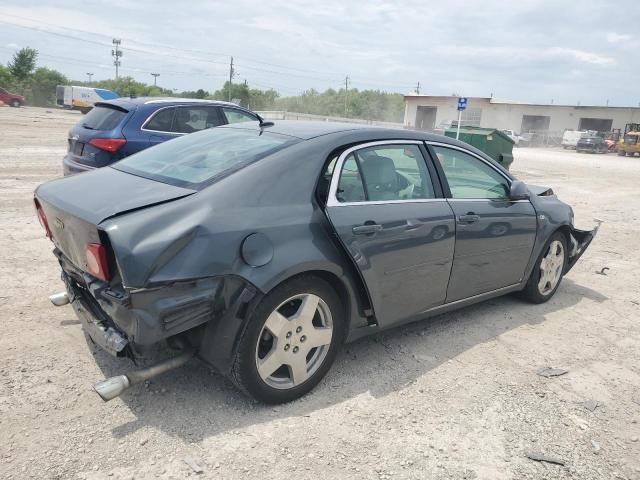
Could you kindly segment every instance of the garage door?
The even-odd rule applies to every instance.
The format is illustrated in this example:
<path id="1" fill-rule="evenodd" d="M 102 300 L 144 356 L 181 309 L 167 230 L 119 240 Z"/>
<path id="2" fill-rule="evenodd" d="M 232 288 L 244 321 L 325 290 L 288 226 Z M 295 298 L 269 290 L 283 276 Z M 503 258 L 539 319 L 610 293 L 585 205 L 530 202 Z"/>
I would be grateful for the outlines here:
<path id="1" fill-rule="evenodd" d="M 600 132 L 610 132 L 612 128 L 612 119 L 588 118 L 580 118 L 578 130 L 594 130 Z"/>

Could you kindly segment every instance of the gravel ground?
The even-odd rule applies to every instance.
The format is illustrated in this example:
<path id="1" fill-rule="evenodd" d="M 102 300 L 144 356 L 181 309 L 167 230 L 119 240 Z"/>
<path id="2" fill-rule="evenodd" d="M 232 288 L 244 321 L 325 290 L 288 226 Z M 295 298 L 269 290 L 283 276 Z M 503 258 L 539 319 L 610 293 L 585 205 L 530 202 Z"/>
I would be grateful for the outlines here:
<path id="1" fill-rule="evenodd" d="M 61 175 L 61 159 L 65 150 L 67 129 L 81 117 L 77 113 L 33 108 L 0 108 L 0 253 L 0 326 L 0 478 L 200 478 L 499 479 L 640 479 L 640 282 L 638 252 L 640 245 L 640 159 L 552 150 L 516 149 L 513 171 L 526 182 L 552 186 L 561 198 L 574 206 L 578 226 L 590 228 L 595 217 L 604 222 L 594 243 L 548 304 L 533 306 L 508 296 L 371 337 L 346 346 L 328 376 L 313 393 L 298 401 L 275 408 L 252 404 L 216 373 L 196 362 L 128 391 L 123 397 L 104 404 L 91 389 L 93 382 L 131 367 L 127 361 L 114 359 L 88 346 L 71 307 L 53 308 L 46 296 L 62 289 L 58 269 L 32 207 L 32 192 L 39 183 Z M 546 379 L 536 373 L 546 366 L 569 370 L 565 375 Z M 528 459 L 529 451 L 560 459 L 565 466 Z M 595 274 L 606 266 L 606 275 Z"/>

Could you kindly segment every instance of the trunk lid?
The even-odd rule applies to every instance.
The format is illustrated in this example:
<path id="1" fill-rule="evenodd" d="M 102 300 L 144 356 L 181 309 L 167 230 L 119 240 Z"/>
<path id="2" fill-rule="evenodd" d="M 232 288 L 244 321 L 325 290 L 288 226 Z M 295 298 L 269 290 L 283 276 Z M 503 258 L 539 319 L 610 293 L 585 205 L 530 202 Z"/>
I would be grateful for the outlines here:
<path id="1" fill-rule="evenodd" d="M 194 190 L 173 186 L 136 176 L 107 167 L 97 170 L 48 182 L 36 188 L 35 197 L 42 207 L 47 218 L 53 242 L 76 267 L 85 269 L 85 252 L 88 243 L 103 243 L 98 225 L 106 219 L 129 212 L 185 197 L 194 193 Z"/>

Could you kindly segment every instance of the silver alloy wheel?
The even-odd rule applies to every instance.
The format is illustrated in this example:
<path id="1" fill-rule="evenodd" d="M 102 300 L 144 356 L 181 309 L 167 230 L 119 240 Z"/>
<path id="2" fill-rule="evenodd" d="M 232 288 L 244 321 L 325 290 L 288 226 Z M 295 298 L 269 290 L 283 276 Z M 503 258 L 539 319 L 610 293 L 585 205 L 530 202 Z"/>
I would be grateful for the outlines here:
<path id="1" fill-rule="evenodd" d="M 301 294 L 289 298 L 283 302 L 269 315 L 258 338 L 256 349 L 256 366 L 261 379 L 270 386 L 279 389 L 288 389 L 300 385 L 313 375 L 323 363 L 329 350 L 333 334 L 333 325 L 331 312 L 326 302 L 315 294 Z"/>
<path id="2" fill-rule="evenodd" d="M 555 239 L 549 246 L 547 251 L 540 263 L 540 278 L 538 284 L 538 289 L 541 295 L 545 295 L 554 290 L 558 283 L 562 275 L 565 258 L 563 243 Z"/>

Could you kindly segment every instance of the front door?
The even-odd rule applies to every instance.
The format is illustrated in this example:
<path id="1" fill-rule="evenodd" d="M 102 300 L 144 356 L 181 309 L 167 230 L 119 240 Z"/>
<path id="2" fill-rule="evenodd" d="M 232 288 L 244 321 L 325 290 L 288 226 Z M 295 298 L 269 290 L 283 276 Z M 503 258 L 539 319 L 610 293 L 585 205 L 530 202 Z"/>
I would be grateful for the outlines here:
<path id="1" fill-rule="evenodd" d="M 513 201 L 509 199 L 510 180 L 488 162 L 469 152 L 442 146 L 432 146 L 443 172 L 451 195 L 448 201 L 456 217 L 456 240 L 454 261 L 446 297 L 447 303 L 521 283 L 533 249 L 536 233 L 536 212 L 528 200 Z"/>
<path id="2" fill-rule="evenodd" d="M 433 165 L 425 161 L 424 146 L 420 142 L 388 141 L 363 145 L 346 150 L 339 158 L 334 169 L 327 205 L 328 216 L 340 240 L 354 261 L 368 289 L 378 323 L 383 327 L 408 319 L 444 302 L 454 252 L 454 218 L 450 206 L 442 196 Z"/>

